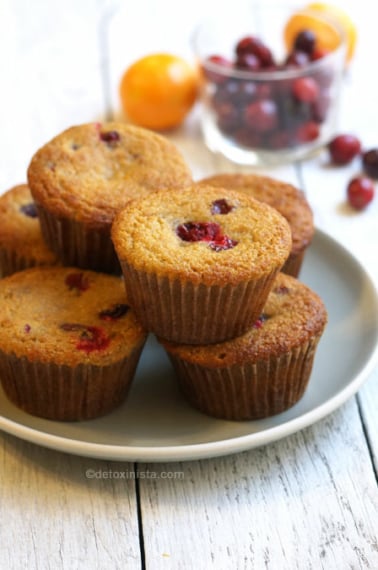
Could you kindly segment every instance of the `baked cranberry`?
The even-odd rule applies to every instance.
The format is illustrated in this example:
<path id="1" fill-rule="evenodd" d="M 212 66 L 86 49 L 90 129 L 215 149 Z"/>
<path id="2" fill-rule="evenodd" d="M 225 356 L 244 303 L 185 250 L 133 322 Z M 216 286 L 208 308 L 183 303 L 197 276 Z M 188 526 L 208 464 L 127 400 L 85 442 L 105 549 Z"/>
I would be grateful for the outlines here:
<path id="1" fill-rule="evenodd" d="M 216 251 L 219 251 L 232 248 L 236 246 L 238 242 L 223 234 L 219 224 L 214 222 L 188 222 L 179 225 L 176 229 L 176 233 L 183 241 L 194 242 L 202 241 L 207 242 L 212 249 Z"/>
<path id="2" fill-rule="evenodd" d="M 341 165 L 347 164 L 353 160 L 361 151 L 361 144 L 359 139 L 355 136 L 351 134 L 340 134 L 335 137 L 330 141 L 328 145 L 328 149 L 331 160 L 334 164 Z"/>
<path id="3" fill-rule="evenodd" d="M 80 332 L 76 345 L 76 349 L 84 351 L 88 353 L 97 350 L 105 349 L 109 345 L 110 341 L 109 337 L 107 337 L 105 333 L 101 328 L 93 326 L 88 326 L 78 323 L 62 323 L 59 329 L 69 332 Z"/>
<path id="4" fill-rule="evenodd" d="M 108 309 L 103 310 L 99 312 L 99 318 L 103 320 L 109 321 L 113 321 L 118 319 L 125 315 L 128 311 L 129 310 L 129 306 L 125 304 L 117 304 L 112 307 Z"/>
<path id="5" fill-rule="evenodd" d="M 25 324 L 24 327 L 24 331 L 25 333 L 29 333 L 31 330 L 31 326 L 29 324 Z"/>
<path id="6" fill-rule="evenodd" d="M 228 202 L 227 201 L 226 199 L 218 199 L 213 202 L 211 206 L 211 213 L 215 215 L 216 214 L 223 214 L 221 215 L 227 214 L 233 210 L 234 206 Z"/>
<path id="7" fill-rule="evenodd" d="M 80 292 L 86 291 L 89 287 L 89 281 L 87 277 L 83 273 L 79 272 L 74 272 L 76 273 L 71 273 L 67 275 L 65 279 L 65 283 L 69 288 L 71 290 L 75 289 Z"/>
<path id="8" fill-rule="evenodd" d="M 362 210 L 373 200 L 375 192 L 374 185 L 373 181 L 370 178 L 362 176 L 357 176 L 350 181 L 347 187 L 347 196 L 349 204 L 355 209 Z"/>
<path id="9" fill-rule="evenodd" d="M 294 49 L 304 52 L 310 55 L 312 54 L 315 48 L 316 42 L 316 38 L 315 33 L 308 29 L 306 29 L 299 32 L 295 38 L 294 43 Z"/>
<path id="10" fill-rule="evenodd" d="M 302 77 L 296 79 L 293 81 L 292 90 L 294 97 L 299 101 L 312 103 L 317 99 L 319 92 L 319 87 L 317 82 L 313 78 L 309 77 Z"/>
<path id="11" fill-rule="evenodd" d="M 263 313 L 262 313 L 253 325 L 253 328 L 260 329 L 266 321 L 269 318 L 267 314 Z"/>
<path id="12" fill-rule="evenodd" d="M 373 148 L 373 149 L 363 152 L 362 159 L 362 163 L 364 171 L 370 178 L 378 179 L 378 148 Z"/>
<path id="13" fill-rule="evenodd" d="M 201 241 L 211 241 L 215 239 L 219 235 L 220 231 L 220 227 L 218 223 L 214 222 L 186 222 L 178 226 L 176 232 L 179 237 L 184 241 L 192 242 Z"/>
<path id="14" fill-rule="evenodd" d="M 246 124 L 259 133 L 264 133 L 272 130 L 277 127 L 278 119 L 278 112 L 276 103 L 270 99 L 263 99 L 250 104 L 245 108 L 244 117 Z"/>
<path id="15" fill-rule="evenodd" d="M 278 295 L 285 295 L 289 293 L 289 288 L 283 285 L 282 285 L 275 287 L 273 290 L 274 293 Z"/>
<path id="16" fill-rule="evenodd" d="M 107 143 L 112 144 L 116 143 L 120 140 L 120 136 L 118 132 L 114 130 L 113 131 L 101 132 L 100 133 L 100 140 Z"/>
<path id="17" fill-rule="evenodd" d="M 34 218 L 38 217 L 38 214 L 37 209 L 35 203 L 31 202 L 32 203 L 23 204 L 19 209 L 21 213 L 29 217 Z"/>

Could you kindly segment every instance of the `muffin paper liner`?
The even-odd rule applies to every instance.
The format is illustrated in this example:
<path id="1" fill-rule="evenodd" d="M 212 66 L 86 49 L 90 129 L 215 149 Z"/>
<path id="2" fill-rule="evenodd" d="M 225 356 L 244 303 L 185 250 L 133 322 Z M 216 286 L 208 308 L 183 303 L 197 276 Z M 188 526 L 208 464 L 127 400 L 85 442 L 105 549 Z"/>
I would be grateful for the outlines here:
<path id="1" fill-rule="evenodd" d="M 305 254 L 305 249 L 295 254 L 290 254 L 282 268 L 281 271 L 286 274 L 295 277 L 299 275 L 304 258 Z"/>
<path id="2" fill-rule="evenodd" d="M 75 421 L 92 419 L 104 415 L 120 405 L 126 398 L 131 385 L 144 343 L 136 347 L 128 357 L 116 363 L 104 367 L 88 364 L 81 364 L 74 367 L 52 363 L 33 362 L 24 357 L 19 357 L 13 354 L 8 355 L 0 351 L 0 377 L 3 390 L 11 402 L 26 412 L 36 416 L 58 421 Z"/>
<path id="3" fill-rule="evenodd" d="M 211 286 L 162 277 L 135 269 L 122 260 L 121 262 L 129 303 L 139 320 L 145 328 L 163 339 L 185 344 L 211 344 L 239 336 L 248 330 L 260 315 L 278 270 L 258 280 L 242 283 L 237 285 Z"/>
<path id="4" fill-rule="evenodd" d="M 84 269 L 91 269 L 97 271 L 114 274 L 121 274 L 121 268 L 110 235 L 110 229 L 103 229 L 89 228 L 83 223 L 65 218 L 58 218 L 54 216 L 41 205 L 37 204 L 42 234 L 47 245 L 66 266 L 75 266 Z"/>
<path id="5" fill-rule="evenodd" d="M 43 263 L 36 259 L 32 257 L 26 257 L 21 255 L 14 251 L 10 251 L 0 250 L 0 276 L 3 277 L 10 275 L 18 271 L 37 266 L 56 265 L 56 263 Z"/>
<path id="6" fill-rule="evenodd" d="M 308 384 L 313 364 L 316 348 L 321 336 L 317 336 L 302 346 L 280 356 L 252 363 L 247 363 L 221 368 L 210 368 L 187 362 L 173 354 L 167 352 L 176 372 L 179 384 L 185 397 L 191 405 L 206 414 L 221 419 L 238 421 L 259 419 L 271 416 L 282 412 L 294 405 L 302 396 Z"/>

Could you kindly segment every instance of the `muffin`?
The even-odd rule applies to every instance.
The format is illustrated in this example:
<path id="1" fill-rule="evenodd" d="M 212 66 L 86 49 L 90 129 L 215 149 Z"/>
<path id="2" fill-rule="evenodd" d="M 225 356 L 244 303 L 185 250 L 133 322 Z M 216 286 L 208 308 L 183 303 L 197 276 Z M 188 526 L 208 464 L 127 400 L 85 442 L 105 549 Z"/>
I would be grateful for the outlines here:
<path id="1" fill-rule="evenodd" d="M 227 342 L 204 346 L 180 345 L 161 341 L 172 362 L 184 395 L 190 404 L 204 413 L 217 418 L 240 421 L 264 418 L 283 412 L 295 404 L 302 396 L 308 384 L 317 346 L 327 322 L 326 308 L 317 294 L 293 277 L 280 273 L 276 279 L 263 311 L 250 330 L 243 335 Z"/>
<path id="2" fill-rule="evenodd" d="M 42 237 L 40 227 L 37 210 L 28 187 L 25 183 L 12 188 L 0 196 L 0 275 L 5 276 L 29 267 L 38 266 L 53 265 L 57 263 L 56 256 L 46 245 Z"/>
<path id="3" fill-rule="evenodd" d="M 274 279 L 289 254 L 291 246 L 291 233 L 287 221 L 274 209 L 240 192 L 206 186 L 192 185 L 178 192 L 174 189 L 166 190 L 133 202 L 117 215 L 113 224 L 112 237 L 122 268 L 130 304 L 145 328 L 168 340 L 182 343 L 205 344 L 222 341 L 242 334 L 255 322 L 263 307 Z"/>
<path id="4" fill-rule="evenodd" d="M 39 212 L 43 236 L 47 244 L 65 264 L 111 273 L 120 273 L 120 267 L 110 237 L 110 229 L 115 213 L 124 207 L 128 201 L 145 196 L 165 187 L 180 187 L 191 182 L 191 174 L 180 153 L 168 139 L 142 128 L 115 122 L 85 124 L 72 127 L 55 137 L 36 152 L 31 161 L 28 170 L 28 182 Z"/>
<path id="5" fill-rule="evenodd" d="M 218 186 L 244 192 L 258 200 L 265 202 L 279 211 L 286 219 L 290 226 L 292 234 L 292 250 L 281 271 L 298 278 L 307 247 L 311 244 L 314 233 L 314 223 L 312 210 L 303 192 L 292 185 L 269 177 L 252 174 L 242 174 L 224 173 L 205 178 L 198 183 L 202 184 Z"/>
<path id="6" fill-rule="evenodd" d="M 120 277 L 59 266 L 27 269 L 0 280 L 0 379 L 5 393 L 14 404 L 30 414 L 54 420 L 71 421 L 91 419 L 110 412 L 125 400 L 147 335 L 128 306 L 123 283 Z"/>

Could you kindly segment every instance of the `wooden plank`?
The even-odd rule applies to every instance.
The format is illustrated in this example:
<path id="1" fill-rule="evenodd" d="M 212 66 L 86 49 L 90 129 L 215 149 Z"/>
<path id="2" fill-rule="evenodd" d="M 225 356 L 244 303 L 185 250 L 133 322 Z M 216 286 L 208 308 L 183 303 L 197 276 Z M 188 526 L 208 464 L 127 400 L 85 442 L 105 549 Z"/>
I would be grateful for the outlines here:
<path id="1" fill-rule="evenodd" d="M 68 455 L 36 446 L 1 433 L 0 442 L 0 462 L 2 466 L 0 473 L 0 564 L 1 568 L 55 568 L 71 570 L 78 568 L 140 568 L 141 564 L 139 544 L 135 481 L 132 476 L 134 469 L 133 464 L 126 463 L 120 464 Z"/>
<path id="2" fill-rule="evenodd" d="M 179 479 L 150 478 L 141 480 L 142 517 L 147 568 L 196 568 L 203 570 L 210 568 L 235 569 L 267 568 L 284 570 L 309 569 L 339 570 L 343 568 L 378 568 L 378 547 L 376 531 L 378 522 L 378 508 L 375 479 L 370 464 L 370 458 L 365 445 L 355 401 L 351 401 L 321 422 L 279 442 L 259 449 L 228 457 L 180 464 L 184 475 Z M 170 471 L 171 465 L 141 465 L 140 470 Z"/>

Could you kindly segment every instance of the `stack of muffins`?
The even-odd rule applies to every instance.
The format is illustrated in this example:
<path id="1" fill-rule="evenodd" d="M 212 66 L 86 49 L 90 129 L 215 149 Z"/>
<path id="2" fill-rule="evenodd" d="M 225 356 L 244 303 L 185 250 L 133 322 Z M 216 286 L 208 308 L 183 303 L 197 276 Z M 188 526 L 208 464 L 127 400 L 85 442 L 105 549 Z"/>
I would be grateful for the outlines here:
<path id="1" fill-rule="evenodd" d="M 257 419 L 282 412 L 297 402 L 308 384 L 316 348 L 328 319 L 322 300 L 298 279 L 301 263 L 313 234 L 312 213 L 304 196 L 294 187 L 269 178 L 252 175 L 220 175 L 194 183 L 181 153 L 164 137 L 137 127 L 116 123 L 73 126 L 50 141 L 34 154 L 28 169 L 28 183 L 32 199 L 27 208 L 16 208 L 19 217 L 32 217 L 43 248 L 51 255 L 50 261 L 34 255 L 11 267 L 9 254 L 2 270 L 8 275 L 0 281 L 1 308 L 0 377 L 4 391 L 11 401 L 29 413 L 56 420 L 79 420 L 93 418 L 109 412 L 126 399 L 148 333 L 154 333 L 170 358 L 184 395 L 193 406 L 211 416 L 233 420 Z M 11 244 L 0 234 L 0 250 L 12 250 Z"/>

